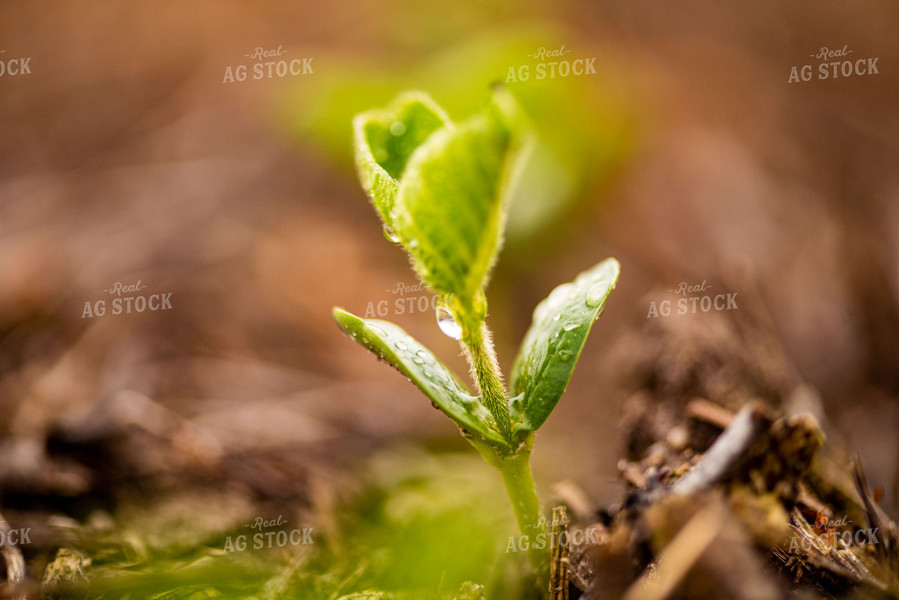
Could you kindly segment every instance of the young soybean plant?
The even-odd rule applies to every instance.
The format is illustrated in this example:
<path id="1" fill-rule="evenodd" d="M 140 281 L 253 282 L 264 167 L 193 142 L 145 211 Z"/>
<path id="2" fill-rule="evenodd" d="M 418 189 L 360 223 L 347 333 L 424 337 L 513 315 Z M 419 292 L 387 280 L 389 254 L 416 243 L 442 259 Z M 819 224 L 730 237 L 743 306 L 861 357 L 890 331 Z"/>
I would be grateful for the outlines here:
<path id="1" fill-rule="evenodd" d="M 597 319 L 619 275 L 619 262 L 610 258 L 579 274 L 574 281 L 559 286 L 534 309 L 533 320 L 514 362 L 507 391 L 494 351 L 491 334 L 486 324 L 487 306 L 484 290 L 501 244 L 509 191 L 534 139 L 523 112 L 509 92 L 497 87 L 486 107 L 465 121 L 454 124 L 430 98 L 420 93 L 403 94 L 386 109 L 362 113 L 353 120 L 356 161 L 361 182 L 382 220 L 386 237 L 404 247 L 420 280 L 439 294 L 437 316 L 441 331 L 460 342 L 478 388 L 473 396 L 462 382 L 428 350 L 399 327 L 387 321 L 363 319 L 335 307 L 332 314 L 343 331 L 404 374 L 461 429 L 462 434 L 502 476 L 522 535 L 527 535 L 540 518 L 540 507 L 529 462 L 535 432 L 543 425 L 564 392 L 593 322 Z M 545 577 L 549 555 L 531 545 L 528 556 L 541 578 Z"/>

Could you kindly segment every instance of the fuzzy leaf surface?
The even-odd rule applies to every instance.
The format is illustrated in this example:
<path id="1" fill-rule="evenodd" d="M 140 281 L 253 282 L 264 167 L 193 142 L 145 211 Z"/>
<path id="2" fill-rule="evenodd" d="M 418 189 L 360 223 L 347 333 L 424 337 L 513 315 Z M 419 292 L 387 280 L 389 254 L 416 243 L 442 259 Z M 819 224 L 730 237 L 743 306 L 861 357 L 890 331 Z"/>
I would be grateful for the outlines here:
<path id="1" fill-rule="evenodd" d="M 495 429 L 492 417 L 476 396 L 471 396 L 454 373 L 433 356 L 431 352 L 401 328 L 387 321 L 360 318 L 339 308 L 333 308 L 333 315 L 337 323 L 345 333 L 382 359 L 386 361 L 410 379 L 435 405 L 458 425 L 480 441 L 499 444 L 508 449 L 506 442 Z"/>
<path id="2" fill-rule="evenodd" d="M 419 93 L 410 93 L 399 96 L 387 109 L 366 112 L 356 116 L 353 122 L 356 166 L 360 180 L 385 225 L 393 229 L 392 212 L 399 182 L 411 155 L 433 132 L 448 125 L 449 121 L 441 109 L 426 95 Z"/>
<path id="3" fill-rule="evenodd" d="M 399 185 L 392 215 L 393 229 L 411 256 L 414 269 L 427 285 L 438 292 L 457 295 L 469 302 L 486 284 L 488 275 L 501 245 L 507 191 L 514 178 L 520 140 L 511 130 L 517 127 L 507 107 L 515 101 L 507 91 L 499 90 L 484 110 L 456 126 L 438 129 L 410 156 Z"/>
<path id="4" fill-rule="evenodd" d="M 510 379 L 510 394 L 512 398 L 510 410 L 513 421 L 513 431 L 535 431 L 544 423 L 565 391 L 593 323 L 602 312 L 604 305 L 618 278 L 621 265 L 614 259 L 610 258 L 579 274 L 574 281 L 557 286 L 535 309 L 532 324 L 525 336 L 513 366 Z"/>

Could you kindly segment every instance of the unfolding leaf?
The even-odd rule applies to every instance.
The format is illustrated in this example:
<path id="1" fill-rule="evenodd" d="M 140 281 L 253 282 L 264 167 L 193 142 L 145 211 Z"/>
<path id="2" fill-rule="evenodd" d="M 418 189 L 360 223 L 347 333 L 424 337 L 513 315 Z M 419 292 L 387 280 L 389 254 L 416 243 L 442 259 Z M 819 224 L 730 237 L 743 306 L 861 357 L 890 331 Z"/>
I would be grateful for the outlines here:
<path id="1" fill-rule="evenodd" d="M 501 245 L 507 191 L 514 178 L 520 141 L 516 131 L 521 124 L 520 114 L 515 112 L 515 101 L 506 90 L 498 90 L 490 104 L 482 111 L 455 127 L 438 129 L 410 156 L 399 184 L 392 216 L 393 229 L 413 259 L 413 267 L 428 286 L 444 294 L 455 294 L 468 302 L 486 285 L 487 277 Z"/>
<path id="2" fill-rule="evenodd" d="M 432 353 L 398 326 L 386 321 L 360 318 L 339 308 L 333 308 L 333 315 L 341 329 L 351 337 L 404 374 L 441 410 L 461 428 L 480 440 L 500 444 L 507 449 L 507 444 L 492 425 L 494 419 L 475 396 L 470 395 L 452 372 L 434 357 Z"/>
<path id="3" fill-rule="evenodd" d="M 620 267 L 616 260 L 610 258 L 583 272 L 572 282 L 558 286 L 535 308 L 532 325 L 525 336 L 511 372 L 510 391 L 512 398 L 510 409 L 513 420 L 513 429 L 519 431 L 535 431 L 543 424 L 555 407 L 567 386 L 593 322 L 602 312 L 605 303 L 618 278 Z"/>
<path id="4" fill-rule="evenodd" d="M 385 225 L 393 227 L 391 214 L 399 180 L 403 174 L 410 156 L 433 132 L 447 125 L 448 120 L 443 112 L 428 96 L 417 92 L 400 95 L 387 109 L 371 111 L 356 116 L 353 123 L 356 165 L 363 187 L 370 196 Z"/>

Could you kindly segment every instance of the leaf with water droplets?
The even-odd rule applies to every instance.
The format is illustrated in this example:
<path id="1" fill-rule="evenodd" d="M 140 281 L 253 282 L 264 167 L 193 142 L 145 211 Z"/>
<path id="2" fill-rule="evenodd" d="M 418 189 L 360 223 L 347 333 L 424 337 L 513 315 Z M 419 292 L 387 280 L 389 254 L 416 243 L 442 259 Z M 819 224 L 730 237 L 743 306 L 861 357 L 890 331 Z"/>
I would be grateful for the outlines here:
<path id="1" fill-rule="evenodd" d="M 393 220 L 391 215 L 399 183 L 411 155 L 433 132 L 446 126 L 448 122 L 446 115 L 427 95 L 419 93 L 409 93 L 399 96 L 387 109 L 371 111 L 358 115 L 353 121 L 356 166 L 362 185 L 371 198 L 384 224 L 386 237 L 395 242 L 400 240 L 393 231 Z"/>
<path id="2" fill-rule="evenodd" d="M 458 378 L 423 346 L 399 327 L 387 321 L 360 318 L 339 308 L 334 308 L 332 313 L 337 323 L 345 333 L 382 359 L 388 362 L 413 382 L 434 404 L 460 427 L 491 442 L 500 444 L 507 449 L 511 449 L 493 426 L 493 418 L 477 397 L 470 395 Z"/>
<path id="3" fill-rule="evenodd" d="M 524 149 L 531 141 L 521 110 L 508 90 L 496 89 L 491 101 L 483 110 L 455 126 L 447 126 L 436 131 L 410 156 L 397 190 L 392 218 L 392 226 L 412 258 L 413 267 L 428 286 L 444 294 L 455 294 L 468 304 L 486 285 L 489 274 L 501 245 L 507 195 L 518 174 Z"/>
<path id="4" fill-rule="evenodd" d="M 455 319 L 446 301 L 441 298 L 438 301 L 436 308 L 436 315 L 438 326 L 443 333 L 454 340 L 461 340 L 463 333 L 463 328 Z"/>
<path id="5" fill-rule="evenodd" d="M 615 259 L 610 258 L 579 274 L 573 282 L 560 285 L 536 307 L 532 324 L 525 336 L 511 372 L 510 383 L 510 395 L 521 399 L 510 407 L 514 431 L 533 431 L 539 429 L 554 409 L 566 388 L 593 322 L 602 311 L 605 303 L 618 278 L 620 266 Z"/>

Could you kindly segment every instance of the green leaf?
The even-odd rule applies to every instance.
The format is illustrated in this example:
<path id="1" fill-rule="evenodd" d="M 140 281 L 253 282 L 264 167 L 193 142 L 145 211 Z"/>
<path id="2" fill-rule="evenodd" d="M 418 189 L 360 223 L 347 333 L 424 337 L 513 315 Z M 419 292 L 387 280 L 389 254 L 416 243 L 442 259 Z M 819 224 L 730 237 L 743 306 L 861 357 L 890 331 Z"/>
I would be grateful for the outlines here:
<path id="1" fill-rule="evenodd" d="M 572 282 L 559 285 L 535 308 L 532 324 L 524 339 L 512 369 L 510 381 L 511 413 L 514 431 L 535 431 L 543 424 L 555 407 L 566 388 L 593 323 L 602 312 L 605 302 L 615 285 L 621 265 L 614 259 L 610 258 L 583 272 Z"/>
<path id="2" fill-rule="evenodd" d="M 441 109 L 426 95 L 417 92 L 400 95 L 387 109 L 366 112 L 356 116 L 353 122 L 356 165 L 361 182 L 386 226 L 392 229 L 393 225 L 391 214 L 400 179 L 411 155 L 432 133 L 448 124 L 448 119 Z"/>
<path id="3" fill-rule="evenodd" d="M 360 318 L 339 308 L 333 308 L 333 317 L 344 332 L 382 359 L 388 362 L 412 381 L 432 402 L 461 428 L 482 441 L 499 444 L 508 450 L 508 445 L 496 430 L 493 418 L 477 397 L 470 395 L 455 374 L 434 357 L 432 353 L 398 326 L 386 321 Z"/>
<path id="4" fill-rule="evenodd" d="M 486 284 L 488 275 L 501 245 L 507 191 L 514 179 L 522 138 L 515 133 L 521 126 L 521 113 L 510 93 L 500 88 L 485 109 L 457 126 L 438 129 L 410 156 L 399 184 L 392 214 L 392 228 L 412 258 L 413 267 L 428 286 L 444 294 L 455 294 L 461 298 L 463 305 L 470 305 L 475 296 Z"/>

